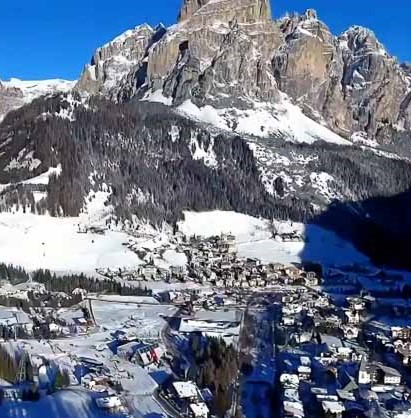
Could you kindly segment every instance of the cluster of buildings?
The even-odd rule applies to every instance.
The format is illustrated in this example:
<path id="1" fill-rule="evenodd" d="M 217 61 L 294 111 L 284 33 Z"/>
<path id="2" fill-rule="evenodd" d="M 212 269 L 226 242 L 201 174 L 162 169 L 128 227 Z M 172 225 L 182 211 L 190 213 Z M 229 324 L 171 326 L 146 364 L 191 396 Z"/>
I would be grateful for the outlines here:
<path id="1" fill-rule="evenodd" d="M 188 258 L 188 276 L 200 284 L 209 283 L 219 288 L 236 289 L 253 289 L 264 288 L 278 284 L 289 284 L 300 283 L 316 287 L 320 281 L 320 274 L 302 267 L 271 263 L 266 265 L 257 259 L 238 257 L 235 236 L 224 234 L 208 239 L 192 237 L 185 250 Z"/>
<path id="2" fill-rule="evenodd" d="M 48 338 L 67 337 L 78 335 L 86 335 L 90 327 L 95 325 L 89 313 L 86 307 L 72 311 L 65 309 L 37 308 L 29 308 L 28 312 L 18 308 L 12 307 L 0 307 L 0 341 L 15 340 L 24 338 L 28 339 L 35 338 Z"/>
<path id="3" fill-rule="evenodd" d="M 186 255 L 187 263 L 182 263 L 165 268 L 161 262 L 162 254 L 170 249 L 170 244 L 160 245 L 152 249 L 146 249 L 142 251 L 138 245 L 132 242 L 127 243 L 128 248 L 137 252 L 139 256 L 143 258 L 145 262 L 134 269 L 97 269 L 98 273 L 109 278 L 119 278 L 129 281 L 163 281 L 170 282 L 175 281 L 184 282 L 191 281 L 201 284 L 209 284 L 219 288 L 236 289 L 247 289 L 264 288 L 279 284 L 291 285 L 299 283 L 309 286 L 318 286 L 321 282 L 321 275 L 319 266 L 315 266 L 318 271 L 312 271 L 303 266 L 285 265 L 278 263 L 265 264 L 257 259 L 238 257 L 235 237 L 229 234 L 223 234 L 207 238 L 194 236 L 187 240 L 177 236 L 175 252 Z M 278 237 L 284 240 L 294 241 L 303 239 L 298 235 L 286 234 Z"/>
<path id="4" fill-rule="evenodd" d="M 353 295 L 344 297 L 325 295 L 321 289 L 298 286 L 282 294 L 282 317 L 278 328 L 281 335 L 279 362 L 281 396 L 284 416 L 298 418 L 314 416 L 321 410 L 321 416 L 334 417 L 353 416 L 357 417 L 380 416 L 395 418 L 411 417 L 411 403 L 409 399 L 408 377 L 409 373 L 407 357 L 411 334 L 411 327 L 388 326 L 392 317 L 383 318 L 382 322 L 372 320 L 375 316 L 375 308 L 368 294 Z"/>

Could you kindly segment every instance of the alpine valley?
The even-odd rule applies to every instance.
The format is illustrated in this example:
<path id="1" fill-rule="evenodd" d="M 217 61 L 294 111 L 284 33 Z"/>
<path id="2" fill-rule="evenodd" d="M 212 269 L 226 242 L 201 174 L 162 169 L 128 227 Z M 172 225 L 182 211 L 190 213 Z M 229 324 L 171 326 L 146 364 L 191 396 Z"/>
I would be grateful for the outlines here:
<path id="1" fill-rule="evenodd" d="M 170 27 L 141 25 L 122 34 L 97 50 L 76 81 L 55 80 L 26 82 L 14 79 L 0 83 L 0 195 L 1 227 L 12 214 L 53 218 L 87 218 L 88 225 L 129 232 L 148 227 L 156 229 L 175 228 L 187 211 L 233 211 L 260 218 L 316 224 L 351 242 L 375 262 L 400 267 L 411 268 L 409 256 L 411 224 L 409 215 L 411 176 L 411 67 L 390 55 L 371 30 L 356 26 L 335 37 L 314 10 L 273 20 L 269 0 L 184 0 L 176 24 Z"/>

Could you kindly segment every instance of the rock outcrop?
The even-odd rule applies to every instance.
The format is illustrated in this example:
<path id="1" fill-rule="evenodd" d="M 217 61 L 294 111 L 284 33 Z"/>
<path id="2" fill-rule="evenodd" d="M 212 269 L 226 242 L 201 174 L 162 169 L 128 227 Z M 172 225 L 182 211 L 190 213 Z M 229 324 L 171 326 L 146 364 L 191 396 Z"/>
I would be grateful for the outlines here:
<path id="1" fill-rule="evenodd" d="M 281 27 L 286 37 L 286 43 L 275 53 L 273 62 L 274 72 L 280 89 L 289 95 L 312 116 L 322 118 L 333 130 L 347 137 L 356 132 L 366 133 L 368 137 L 376 139 L 381 143 L 392 142 L 398 130 L 409 129 L 410 119 L 408 93 L 410 83 L 403 68 L 399 65 L 396 59 L 390 56 L 376 38 L 373 32 L 361 27 L 353 27 L 337 38 L 333 36 L 326 25 L 317 19 L 316 14 L 309 10 L 303 17 L 296 16 L 283 19 Z"/>
<path id="2" fill-rule="evenodd" d="M 76 87 L 78 90 L 85 91 L 91 94 L 104 93 L 108 93 L 111 89 L 116 87 L 125 76 L 134 68 L 140 64 L 145 57 L 148 49 L 152 43 L 156 41 L 156 37 L 162 36 L 165 31 L 164 27 L 160 26 L 155 30 L 148 25 L 144 24 L 124 33 L 102 47 L 95 52 L 90 64 L 87 64 L 79 81 Z"/>
<path id="3" fill-rule="evenodd" d="M 50 95 L 62 92 L 68 92 L 73 88 L 75 83 L 72 81 L 58 79 L 25 81 L 13 78 L 11 80 L 0 83 L 0 122 L 9 111 L 20 107 L 41 96 Z"/>
<path id="4" fill-rule="evenodd" d="M 150 48 L 144 62 L 131 71 L 115 92 L 115 97 L 119 100 L 126 100 L 141 93 L 141 87 L 150 91 L 162 90 L 164 95 L 171 98 L 176 106 L 189 98 L 200 106 L 209 101 L 216 105 L 228 102 L 227 98 L 239 98 L 243 103 L 245 99 L 275 100 L 279 96 L 275 79 L 272 74 L 271 61 L 272 48 L 280 45 L 283 36 L 277 24 L 271 20 L 270 6 L 267 0 L 244 0 L 240 1 L 224 0 L 195 1 L 187 0 L 183 5 L 178 24 L 170 29 L 163 37 Z"/>
<path id="5" fill-rule="evenodd" d="M 281 21 L 281 29 L 285 37 L 285 42 L 280 48 L 273 52 L 273 72 L 278 84 L 279 89 L 287 93 L 308 112 L 312 115 L 322 115 L 330 110 L 330 117 L 335 117 L 333 124 L 334 128 L 343 128 L 346 123 L 345 115 L 336 115 L 332 108 L 342 107 L 342 92 L 340 82 L 344 67 L 342 57 L 337 53 L 335 40 L 327 26 L 317 19 L 316 13 L 311 10 L 302 15 L 286 18 Z"/>
<path id="6" fill-rule="evenodd" d="M 20 89 L 16 88 L 11 88 L 4 86 L 0 81 L 0 122 L 4 116 L 11 110 L 22 105 L 23 103 L 23 93 Z"/>
<path id="7" fill-rule="evenodd" d="M 228 23 L 235 21 L 239 23 L 255 23 L 272 19 L 269 0 L 185 0 L 179 16 L 179 22 L 188 22 L 192 25 L 198 25 L 211 24 L 216 21 Z"/>

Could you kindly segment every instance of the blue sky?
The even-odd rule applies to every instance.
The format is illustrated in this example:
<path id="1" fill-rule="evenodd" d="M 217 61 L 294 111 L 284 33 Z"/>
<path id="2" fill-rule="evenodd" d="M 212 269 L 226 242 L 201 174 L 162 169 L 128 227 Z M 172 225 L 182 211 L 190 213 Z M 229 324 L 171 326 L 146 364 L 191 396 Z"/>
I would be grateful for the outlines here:
<path id="1" fill-rule="evenodd" d="M 168 25 L 174 23 L 182 0 L 1 0 L 0 21 L 0 79 L 7 79 L 13 76 L 26 79 L 53 78 L 57 77 L 72 79 L 77 78 L 84 64 L 89 61 L 94 49 L 125 30 L 144 22 L 154 25 L 161 21 Z M 411 26 L 410 22 L 411 2 L 407 0 L 347 0 L 343 1 L 329 0 L 272 0 L 273 14 L 277 17 L 281 16 L 287 11 L 296 11 L 301 12 L 308 8 L 316 8 L 320 18 L 327 23 L 336 35 L 354 24 L 361 24 L 374 30 L 390 52 L 399 57 L 401 61 L 411 60 Z"/>

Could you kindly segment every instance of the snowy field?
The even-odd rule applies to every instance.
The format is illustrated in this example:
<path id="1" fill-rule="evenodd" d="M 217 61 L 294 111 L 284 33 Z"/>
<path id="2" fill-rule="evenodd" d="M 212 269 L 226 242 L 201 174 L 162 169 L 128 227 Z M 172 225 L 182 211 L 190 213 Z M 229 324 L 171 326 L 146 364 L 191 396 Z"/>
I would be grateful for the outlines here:
<path id="1" fill-rule="evenodd" d="M 269 230 L 269 223 L 267 220 L 254 218 L 250 216 L 239 213 L 226 211 L 211 211 L 209 212 L 184 212 L 185 219 L 178 224 L 179 231 L 188 236 L 197 235 L 205 237 L 209 237 L 217 235 L 230 233 L 236 236 L 237 242 L 248 242 L 271 237 Z"/>
<path id="2" fill-rule="evenodd" d="M 30 270 L 42 268 L 58 272 L 75 272 L 94 273 L 96 268 L 108 267 L 112 268 L 123 267 L 134 267 L 141 263 L 136 254 L 121 244 L 129 239 L 126 233 L 107 231 L 105 235 L 85 234 L 78 233 L 79 218 L 56 218 L 19 213 L 15 214 L 7 213 L 0 213 L 0 262 L 15 264 Z"/>
<path id="3" fill-rule="evenodd" d="M 230 233 L 236 236 L 239 256 L 258 258 L 265 262 L 277 262 L 286 264 L 304 261 L 315 261 L 330 265 L 345 265 L 355 263 L 370 264 L 369 259 L 357 250 L 348 242 L 340 238 L 332 232 L 314 225 L 304 225 L 299 223 L 285 222 L 276 222 L 276 227 L 279 232 L 283 233 L 295 231 L 306 234 L 308 242 L 280 242 L 271 238 L 270 225 L 268 221 L 233 212 L 212 211 L 199 213 L 185 212 L 185 220 L 179 224 L 180 231 L 187 235 L 197 235 L 208 237 L 224 233 Z"/>

